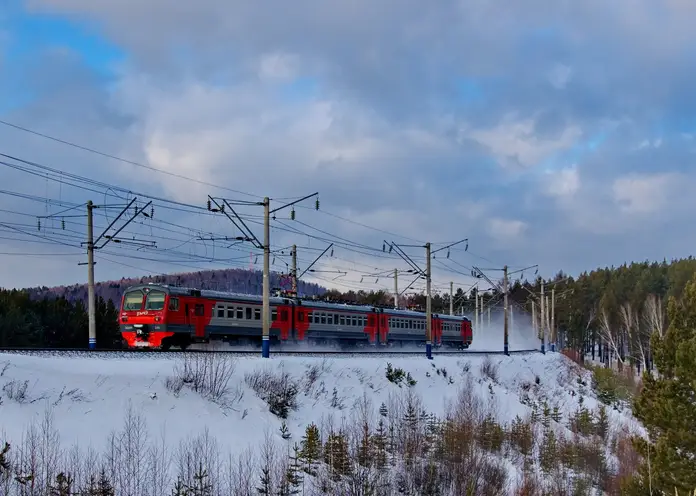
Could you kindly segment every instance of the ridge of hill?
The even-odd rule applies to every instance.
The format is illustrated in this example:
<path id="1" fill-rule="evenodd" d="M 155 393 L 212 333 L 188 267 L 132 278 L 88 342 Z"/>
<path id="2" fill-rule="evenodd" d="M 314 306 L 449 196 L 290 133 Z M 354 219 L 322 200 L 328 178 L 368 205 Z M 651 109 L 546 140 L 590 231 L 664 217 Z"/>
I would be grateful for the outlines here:
<path id="1" fill-rule="evenodd" d="M 119 309 L 122 294 L 129 286 L 151 282 L 176 286 L 190 287 L 200 289 L 209 289 L 258 295 L 262 293 L 263 278 L 262 271 L 235 268 L 233 269 L 222 269 L 127 278 L 116 280 L 99 282 L 95 283 L 95 298 L 101 297 L 107 302 L 111 299 Z M 57 298 L 65 297 L 70 302 L 80 301 L 87 303 L 87 283 L 64 286 L 48 287 L 35 287 L 26 289 L 32 299 Z M 321 295 L 325 293 L 326 289 L 314 283 L 298 281 L 298 290 L 300 294 L 311 296 Z M 271 271 L 270 278 L 271 288 L 278 287 L 284 282 L 280 274 Z"/>

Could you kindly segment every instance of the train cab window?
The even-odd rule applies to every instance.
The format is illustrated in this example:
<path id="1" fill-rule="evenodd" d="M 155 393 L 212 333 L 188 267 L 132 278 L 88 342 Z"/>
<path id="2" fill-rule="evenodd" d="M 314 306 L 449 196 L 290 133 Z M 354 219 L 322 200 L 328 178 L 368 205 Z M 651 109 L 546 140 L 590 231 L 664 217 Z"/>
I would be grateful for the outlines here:
<path id="1" fill-rule="evenodd" d="M 141 310 L 143 301 L 143 291 L 138 290 L 128 292 L 124 295 L 123 304 L 123 311 L 130 311 Z"/>
<path id="2" fill-rule="evenodd" d="M 204 305 L 202 304 L 197 304 L 195 305 L 194 314 L 197 316 L 204 316 L 205 314 L 204 309 Z"/>
<path id="3" fill-rule="evenodd" d="M 243 308 L 241 307 L 236 307 L 236 318 L 238 319 L 242 319 L 244 318 L 243 313 Z"/>
<path id="4" fill-rule="evenodd" d="M 217 309 L 217 317 L 220 318 L 224 318 L 225 316 L 225 308 L 222 306 L 218 306 Z"/>
<path id="5" fill-rule="evenodd" d="M 171 297 L 169 301 L 168 310 L 174 312 L 180 311 L 179 310 L 179 298 L 177 297 Z"/>
<path id="6" fill-rule="evenodd" d="M 246 318 L 247 320 L 251 320 L 252 318 L 252 309 L 251 307 L 247 307 L 245 308 Z"/>
<path id="7" fill-rule="evenodd" d="M 261 309 L 257 308 L 255 308 L 254 311 L 254 320 L 261 320 Z"/>
<path id="8" fill-rule="evenodd" d="M 235 317 L 235 308 L 233 307 L 228 307 L 226 308 L 227 314 L 227 318 L 230 319 L 234 319 Z"/>
<path id="9" fill-rule="evenodd" d="M 277 319 L 277 310 L 275 309 L 274 308 L 271 312 L 271 319 L 272 321 L 276 321 Z"/>
<path id="10" fill-rule="evenodd" d="M 147 297 L 145 308 L 147 310 L 155 310 L 155 311 L 164 309 L 166 294 L 161 291 L 150 291 Z"/>

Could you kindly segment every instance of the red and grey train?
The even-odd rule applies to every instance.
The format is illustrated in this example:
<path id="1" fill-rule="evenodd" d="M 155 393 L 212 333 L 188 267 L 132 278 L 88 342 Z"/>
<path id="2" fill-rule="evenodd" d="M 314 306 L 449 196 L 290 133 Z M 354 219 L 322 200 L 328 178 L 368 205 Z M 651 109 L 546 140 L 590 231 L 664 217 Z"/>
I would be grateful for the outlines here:
<path id="1" fill-rule="evenodd" d="M 131 348 L 151 348 L 168 349 L 174 345 L 185 350 L 191 343 L 206 343 L 212 340 L 221 340 L 233 343 L 262 343 L 262 296 L 245 295 L 151 284 L 131 286 L 124 292 L 119 315 L 120 330 L 124 341 Z M 290 343 L 337 344 L 344 346 L 387 346 L 425 343 L 426 315 L 421 312 L 361 305 L 342 304 L 303 299 L 272 296 L 270 300 L 270 342 Z M 432 314 L 432 344 L 436 347 L 468 348 L 472 341 L 471 320 L 462 316 Z"/>

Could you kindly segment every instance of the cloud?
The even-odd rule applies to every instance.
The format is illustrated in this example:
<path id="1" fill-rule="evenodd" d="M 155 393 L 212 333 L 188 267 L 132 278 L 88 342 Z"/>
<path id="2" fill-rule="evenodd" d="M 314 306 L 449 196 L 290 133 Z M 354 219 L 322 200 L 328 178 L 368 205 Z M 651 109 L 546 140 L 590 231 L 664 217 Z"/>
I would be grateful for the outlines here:
<path id="1" fill-rule="evenodd" d="M 249 200 L 270 196 L 274 206 L 319 190 L 322 208 L 315 213 L 309 204 L 298 206 L 295 224 L 284 209 L 272 223 L 273 246 L 283 248 L 295 242 L 304 247 L 299 264 L 306 266 L 332 241 L 337 241 L 335 258 L 320 261 L 327 270 L 352 269 L 352 274 L 336 281 L 358 286 L 359 273 L 405 266 L 402 259 L 380 251 L 384 239 L 414 244 L 470 238 L 471 252 L 453 251 L 459 265 L 433 267 L 439 280 L 468 282 L 467 268 L 479 255 L 500 264 L 542 263 L 542 273 L 584 270 L 600 264 L 687 254 L 695 241 L 678 229 L 684 213 L 694 206 L 690 195 L 674 196 L 694 180 L 693 145 L 683 137 L 696 133 L 696 102 L 691 87 L 696 68 L 690 56 L 695 35 L 688 20 L 695 12 L 693 2 L 597 1 L 563 3 L 448 0 L 424 7 L 420 1 L 331 3 L 301 0 L 288 10 L 285 6 L 245 1 L 202 0 L 193 5 L 155 0 L 26 0 L 24 8 L 14 8 L 0 26 L 9 39 L 25 39 L 18 26 L 44 26 L 29 52 L 0 39 L 0 62 L 13 79 L 0 85 L 12 101 L 0 103 L 2 118 L 51 135 L 167 171 L 163 174 L 89 153 L 9 128 L 0 128 L 1 151 L 133 190 L 203 206 L 208 195 Z M 113 256 L 112 260 L 153 271 L 202 265 L 190 257 L 211 256 L 210 234 L 238 235 L 237 229 L 224 217 L 166 209 L 157 205 L 158 219 L 191 229 L 144 222 L 133 230 L 160 240 L 147 261 Z M 3 180 L 5 189 L 67 201 L 117 201 L 100 185 L 91 185 L 92 191 L 35 179 L 13 169 Z M 82 270 L 71 262 L 41 266 L 40 276 L 0 269 L 6 284 L 83 280 Z M 46 205 L 0 197 L 0 209 L 40 214 Z M 217 249 L 215 257 L 237 258 L 229 263 L 248 266 L 249 246 Z M 97 277 L 116 277 L 137 270 L 103 260 Z M 260 237 L 259 207 L 240 207 Z M 4 239 L 8 251 L 34 246 Z M 19 214 L 0 213 L 0 222 L 19 221 Z M 422 263 L 422 249 L 408 251 Z M 103 228 L 111 217 L 99 216 Z M 85 227 L 73 224 L 81 237 Z M 186 262 L 159 263 L 162 258 Z M 655 236 L 644 240 L 647 227 Z"/>

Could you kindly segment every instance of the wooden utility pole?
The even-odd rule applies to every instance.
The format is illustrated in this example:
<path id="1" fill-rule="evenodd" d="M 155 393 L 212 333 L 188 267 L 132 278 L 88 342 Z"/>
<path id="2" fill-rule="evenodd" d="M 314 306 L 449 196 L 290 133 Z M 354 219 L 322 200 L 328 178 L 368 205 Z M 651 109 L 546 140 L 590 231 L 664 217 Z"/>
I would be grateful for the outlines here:
<path id="1" fill-rule="evenodd" d="M 449 311 L 450 315 L 454 315 L 453 306 L 454 299 L 453 288 L 453 283 L 451 280 L 450 285 L 450 292 Z"/>

